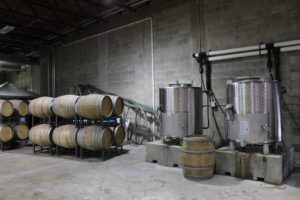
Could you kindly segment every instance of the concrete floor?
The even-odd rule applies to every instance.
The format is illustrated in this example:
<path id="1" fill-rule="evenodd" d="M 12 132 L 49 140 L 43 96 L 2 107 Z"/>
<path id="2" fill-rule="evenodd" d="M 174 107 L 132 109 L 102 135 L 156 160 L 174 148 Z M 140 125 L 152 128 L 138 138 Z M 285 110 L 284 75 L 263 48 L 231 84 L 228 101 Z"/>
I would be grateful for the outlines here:
<path id="1" fill-rule="evenodd" d="M 124 148 L 129 150 L 128 154 L 124 154 L 103 162 L 93 159 L 78 160 L 68 157 L 59 157 L 42 154 L 32 154 L 29 147 L 16 150 L 7 151 L 0 153 L 0 200 L 31 199 L 37 200 L 41 199 L 46 200 L 68 199 L 81 200 L 85 200 L 110 199 L 114 200 L 139 199 L 151 200 L 158 199 L 189 199 L 230 200 L 241 199 L 252 200 L 256 199 L 287 200 L 299 200 L 300 192 L 300 170 L 296 170 L 289 179 L 282 186 L 277 186 L 255 181 L 237 179 L 232 177 L 215 175 L 211 180 L 195 182 L 185 179 L 182 175 L 181 169 L 162 166 L 155 164 L 145 162 L 145 151 L 143 146 L 137 147 L 127 146 Z"/>

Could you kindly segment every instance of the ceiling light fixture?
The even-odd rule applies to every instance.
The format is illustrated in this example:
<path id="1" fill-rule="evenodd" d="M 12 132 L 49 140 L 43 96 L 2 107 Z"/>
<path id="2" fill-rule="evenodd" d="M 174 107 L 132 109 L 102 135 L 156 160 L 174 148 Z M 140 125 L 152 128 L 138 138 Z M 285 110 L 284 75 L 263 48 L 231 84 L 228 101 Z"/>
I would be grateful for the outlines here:
<path id="1" fill-rule="evenodd" d="M 13 26 L 8 25 L 4 26 L 4 27 L 0 29 L 0 34 L 6 34 L 14 30 L 16 28 Z"/>

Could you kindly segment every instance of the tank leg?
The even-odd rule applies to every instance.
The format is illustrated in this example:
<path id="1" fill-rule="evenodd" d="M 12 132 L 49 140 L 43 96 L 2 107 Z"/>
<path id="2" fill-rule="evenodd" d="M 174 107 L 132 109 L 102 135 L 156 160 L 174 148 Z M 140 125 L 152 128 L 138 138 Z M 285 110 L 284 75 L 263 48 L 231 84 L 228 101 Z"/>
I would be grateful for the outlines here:
<path id="1" fill-rule="evenodd" d="M 235 151 L 235 145 L 234 141 L 230 141 L 229 146 L 231 151 Z"/>
<path id="2" fill-rule="evenodd" d="M 269 144 L 265 143 L 267 144 L 263 144 L 263 153 L 264 155 L 268 155 L 269 153 Z"/>

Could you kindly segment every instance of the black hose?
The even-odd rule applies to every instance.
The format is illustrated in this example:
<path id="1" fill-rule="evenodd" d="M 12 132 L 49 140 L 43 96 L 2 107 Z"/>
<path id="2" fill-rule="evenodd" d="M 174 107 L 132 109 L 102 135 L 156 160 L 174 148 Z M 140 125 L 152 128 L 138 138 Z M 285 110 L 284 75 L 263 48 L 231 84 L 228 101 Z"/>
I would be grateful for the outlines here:
<path id="1" fill-rule="evenodd" d="M 222 135 L 218 124 L 215 116 L 214 110 L 212 110 L 212 115 L 216 126 L 217 132 L 220 138 L 221 142 L 221 144 L 224 143 L 224 139 Z"/>

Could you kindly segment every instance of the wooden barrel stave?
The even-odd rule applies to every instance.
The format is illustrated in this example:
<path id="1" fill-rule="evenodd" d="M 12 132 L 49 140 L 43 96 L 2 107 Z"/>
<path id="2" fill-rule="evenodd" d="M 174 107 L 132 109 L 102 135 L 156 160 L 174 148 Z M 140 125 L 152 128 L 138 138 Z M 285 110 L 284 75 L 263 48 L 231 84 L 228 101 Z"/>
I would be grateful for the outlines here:
<path id="1" fill-rule="evenodd" d="M 36 126 L 35 126 L 30 129 L 29 134 L 29 138 L 32 143 L 36 145 L 42 146 L 49 147 L 52 145 L 53 145 L 52 138 L 52 134 L 53 128 L 48 124 L 41 124 Z"/>
<path id="2" fill-rule="evenodd" d="M 95 125 L 91 125 L 83 128 L 78 131 L 77 136 L 77 144 L 83 148 L 94 151 L 110 148 L 112 143 L 112 138 L 110 129 Z"/>
<path id="3" fill-rule="evenodd" d="M 125 139 L 125 131 L 124 127 L 120 124 L 118 126 L 114 127 L 112 131 L 113 137 L 112 136 L 113 140 L 113 145 L 120 146 L 118 145 L 122 145 Z"/>
<path id="4" fill-rule="evenodd" d="M 105 117 L 109 117 L 112 115 L 113 109 L 112 102 L 109 96 L 97 94 L 89 94 L 91 95 L 82 96 L 78 99 L 76 103 L 75 108 L 76 113 L 82 117 L 89 119 L 95 119 L 93 120 L 101 119 Z"/>
<path id="5" fill-rule="evenodd" d="M 25 124 L 19 124 L 17 125 L 16 125 L 13 127 L 14 133 L 17 139 L 24 140 L 28 138 L 29 134 L 29 129 L 27 125 Z"/>
<path id="6" fill-rule="evenodd" d="M 54 144 L 55 144 L 62 147 L 67 149 L 71 149 L 76 148 L 76 134 L 78 130 L 75 125 L 63 125 L 54 129 L 52 137 L 53 139 Z"/>
<path id="7" fill-rule="evenodd" d="M 12 115 L 14 111 L 12 103 L 6 100 L 0 99 L 0 115 L 6 117 L 8 117 Z"/>
<path id="8" fill-rule="evenodd" d="M 24 117 L 24 116 L 28 115 L 29 111 L 28 110 L 28 105 L 25 101 L 21 100 L 10 100 L 10 101 L 12 104 L 14 109 L 17 114 Z"/>
<path id="9" fill-rule="evenodd" d="M 54 100 L 54 98 L 50 97 L 40 97 L 33 100 L 29 103 L 29 110 L 30 114 L 31 114 L 36 117 L 43 118 L 49 117 L 52 115 L 51 108 L 52 103 Z"/>
<path id="10" fill-rule="evenodd" d="M 113 114 L 117 116 L 120 116 L 123 112 L 124 106 L 124 102 L 122 98 L 118 96 L 110 95 L 108 96 L 111 98 L 113 106 Z"/>
<path id="11" fill-rule="evenodd" d="M 213 176 L 215 164 L 215 150 L 213 141 L 212 141 L 208 138 L 204 136 L 200 136 L 196 137 L 191 137 L 185 138 L 183 139 L 183 143 L 181 148 L 180 163 L 182 165 L 184 176 L 188 178 L 210 178 Z"/>
<path id="12" fill-rule="evenodd" d="M 1 124 L 0 127 L 0 140 L 3 142 L 8 142 L 12 141 L 14 137 L 14 133 L 11 127 L 7 125 L 3 124 Z"/>
<path id="13" fill-rule="evenodd" d="M 72 118 L 76 116 L 75 107 L 77 101 L 79 97 L 80 96 L 72 95 L 64 95 L 54 99 L 52 106 L 52 112 L 58 116 L 65 118 Z"/>

